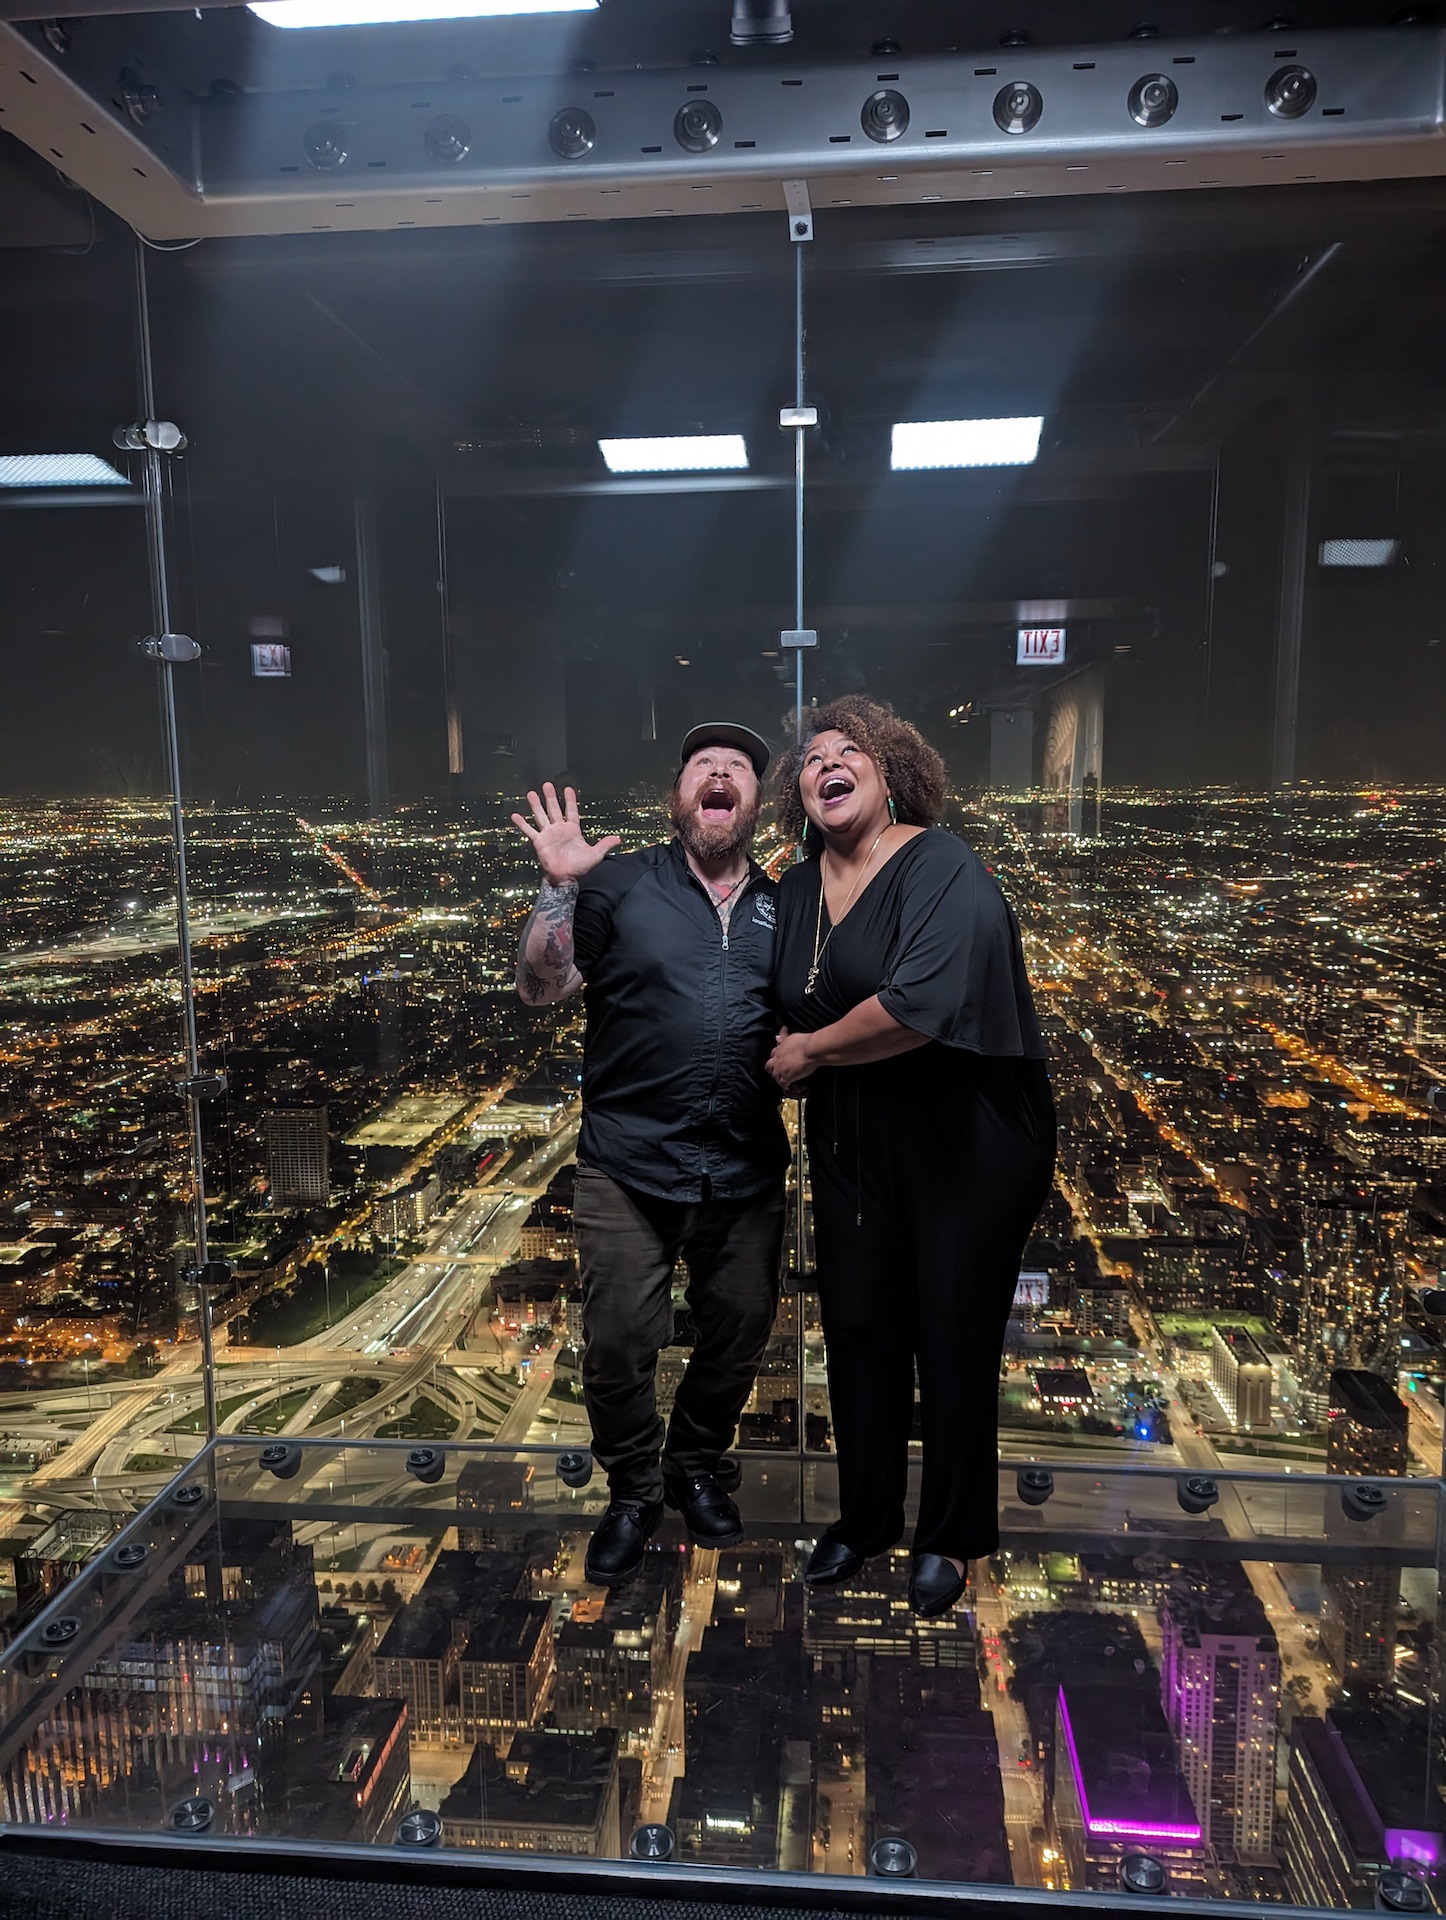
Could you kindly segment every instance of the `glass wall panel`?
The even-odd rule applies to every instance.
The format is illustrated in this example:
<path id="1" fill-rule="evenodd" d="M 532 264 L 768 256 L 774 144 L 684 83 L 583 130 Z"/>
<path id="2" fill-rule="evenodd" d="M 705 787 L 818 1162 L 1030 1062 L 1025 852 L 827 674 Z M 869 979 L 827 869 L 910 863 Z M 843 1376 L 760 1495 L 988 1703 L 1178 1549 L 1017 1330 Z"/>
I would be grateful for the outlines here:
<path id="1" fill-rule="evenodd" d="M 544 780 L 577 788 L 584 830 L 633 850 L 665 840 L 681 739 L 699 721 L 735 719 L 783 749 L 795 737 L 794 584 L 793 258 L 780 217 L 219 241 L 144 254 L 158 413 L 187 436 L 158 466 L 173 622 L 201 657 L 158 668 L 143 456 L 112 437 L 138 418 L 136 244 L 103 219 L 81 249 L 16 248 L 0 290 L 0 363 L 17 372 L 0 454 L 98 457 L 110 484 L 0 485 L 0 613 L 11 695 L 0 707 L 0 1576 L 15 1642 L 2 1775 L 11 1819 L 154 1828 L 193 1786 L 231 1833 L 301 1834 L 321 1803 L 338 1839 L 389 1840 L 408 1806 L 440 1811 L 447 1845 L 618 1857 L 639 1821 L 667 1821 L 686 1863 L 860 1874 L 876 1840 L 910 1838 L 924 1875 L 1071 1890 L 1114 1885 L 1126 1842 L 1164 1850 L 1174 1892 L 1354 1905 L 1383 1864 L 1438 1857 L 1437 1507 L 1443 1442 L 1446 1053 L 1441 787 L 1442 195 L 1434 183 L 1022 204 L 823 209 L 804 260 L 806 438 L 805 711 L 856 692 L 889 701 L 940 750 L 949 779 L 942 824 L 974 846 L 1018 914 L 1061 1124 L 1057 1176 L 1024 1252 L 998 1374 L 1003 1542 L 941 1625 L 909 1614 L 904 1553 L 877 1555 L 856 1589 L 808 1593 L 799 1573 L 839 1498 L 806 1166 L 794 1152 L 780 1308 L 735 1447 L 747 1543 L 709 1555 L 664 1520 L 639 1615 L 581 1577 L 604 1486 L 555 1458 L 589 1448 L 573 1195 L 581 1113 L 582 1001 L 529 1009 L 513 981 L 538 865 L 510 816 Z M 173 684 L 186 828 L 218 1451 L 195 1469 L 204 1515 L 161 1492 L 208 1441 L 161 675 Z M 892 466 L 895 425 L 1038 418 L 1038 456 L 1019 465 Z M 747 464 L 720 471 L 610 472 L 602 440 L 736 434 Z M 155 1583 L 127 1625 L 103 1556 L 136 1513 Z M 656 1379 L 666 1415 L 698 1333 L 684 1260 Z M 529 1777 L 591 1807 L 586 1829 L 505 1814 Z M 32 1636 L 64 1618 L 95 1643 L 57 1679 Z M 776 878 L 798 851 L 766 810 L 754 852 Z M 1111 1756 L 1145 1754 L 1148 1791 Z M 447 1452 L 427 1483 L 409 1450 Z"/>

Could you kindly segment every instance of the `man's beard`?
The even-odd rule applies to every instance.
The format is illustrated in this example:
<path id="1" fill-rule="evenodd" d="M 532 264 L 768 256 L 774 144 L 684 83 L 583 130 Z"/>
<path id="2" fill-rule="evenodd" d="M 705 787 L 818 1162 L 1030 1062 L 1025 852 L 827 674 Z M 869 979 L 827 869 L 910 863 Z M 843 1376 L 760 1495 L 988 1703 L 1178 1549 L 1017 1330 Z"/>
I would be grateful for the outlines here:
<path id="1" fill-rule="evenodd" d="M 692 808 L 684 810 L 675 790 L 670 803 L 670 815 L 673 826 L 686 849 L 697 861 L 712 863 L 746 852 L 752 845 L 761 811 L 761 798 L 748 805 L 738 795 L 732 819 L 726 823 L 706 823 L 699 818 L 695 801 Z"/>

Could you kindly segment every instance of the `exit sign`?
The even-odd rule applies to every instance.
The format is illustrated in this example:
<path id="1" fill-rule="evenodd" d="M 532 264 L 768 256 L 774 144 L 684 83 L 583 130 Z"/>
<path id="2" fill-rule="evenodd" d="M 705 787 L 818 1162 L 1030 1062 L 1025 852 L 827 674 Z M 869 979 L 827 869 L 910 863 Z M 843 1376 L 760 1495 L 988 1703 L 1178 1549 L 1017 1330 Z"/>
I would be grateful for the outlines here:
<path id="1" fill-rule="evenodd" d="M 1062 627 L 1041 627 L 1037 628 L 1020 628 L 1017 633 L 1017 665 L 1057 665 L 1065 662 L 1066 630 Z"/>

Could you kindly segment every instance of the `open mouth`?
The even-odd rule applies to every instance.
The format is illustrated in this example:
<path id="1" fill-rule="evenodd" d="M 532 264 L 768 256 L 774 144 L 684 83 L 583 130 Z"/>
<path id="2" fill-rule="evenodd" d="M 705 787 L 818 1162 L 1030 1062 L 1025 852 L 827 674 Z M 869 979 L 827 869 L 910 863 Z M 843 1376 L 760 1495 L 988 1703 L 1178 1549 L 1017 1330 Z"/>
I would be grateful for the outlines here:
<path id="1" fill-rule="evenodd" d="M 699 795 L 697 809 L 700 819 L 709 824 L 725 824 L 731 820 L 736 810 L 738 802 L 737 793 L 730 787 L 720 784 L 704 789 Z"/>
<path id="2" fill-rule="evenodd" d="M 819 786 L 819 797 L 822 805 L 826 808 L 838 805 L 854 792 L 854 782 L 848 777 L 840 772 L 827 777 Z"/>

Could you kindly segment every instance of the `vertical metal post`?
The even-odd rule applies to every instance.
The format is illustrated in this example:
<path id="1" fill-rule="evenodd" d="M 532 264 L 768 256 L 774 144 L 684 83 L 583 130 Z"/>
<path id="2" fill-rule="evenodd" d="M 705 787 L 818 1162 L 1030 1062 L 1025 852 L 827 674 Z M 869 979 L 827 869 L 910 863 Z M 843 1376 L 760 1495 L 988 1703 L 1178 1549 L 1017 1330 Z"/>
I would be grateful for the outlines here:
<path id="1" fill-rule="evenodd" d="M 804 629 L 805 432 L 801 427 L 794 430 L 795 454 L 795 591 L 794 628 L 797 633 Z M 795 242 L 793 249 L 795 268 L 795 407 L 800 411 L 804 408 L 804 335 L 803 246 Z M 795 647 L 795 744 L 801 743 L 803 736 L 803 697 L 804 689 L 803 646 Z"/>
<path id="2" fill-rule="evenodd" d="M 452 638 L 445 493 L 439 476 L 436 485 L 436 512 L 438 559 L 438 588 L 442 635 L 442 661 L 449 777 L 460 776 L 464 770 L 464 746 L 460 711 L 456 690 Z"/>
<path id="3" fill-rule="evenodd" d="M 368 811 L 372 818 L 385 818 L 390 812 L 385 645 L 372 499 L 365 486 L 359 483 L 354 490 L 354 515 L 368 803 Z"/>
<path id="4" fill-rule="evenodd" d="M 209 1259 L 195 988 L 191 934 L 186 838 L 173 661 L 159 658 L 164 749 L 170 797 L 170 812 L 177 895 L 177 927 L 183 1036 L 192 1161 L 193 1223 L 205 1409 L 208 1441 L 217 1433 L 215 1378 L 210 1292 L 204 1276 Z M 143 449 L 145 510 L 153 612 L 158 640 L 172 633 L 165 517 L 166 471 L 159 448 L 148 439 Z M 135 262 L 140 396 L 143 422 L 154 421 L 156 414 L 147 268 L 144 245 L 137 239 Z"/>
<path id="5" fill-rule="evenodd" d="M 782 183 L 794 256 L 794 404 L 780 416 L 780 425 L 794 433 L 794 500 L 795 587 L 793 629 L 781 637 L 784 646 L 793 648 L 795 661 L 795 744 L 801 744 L 804 734 L 804 647 L 817 644 L 817 634 L 804 628 L 805 576 L 805 432 L 818 421 L 816 411 L 805 406 L 804 246 L 813 240 L 813 216 L 807 182 L 795 180 Z M 793 1269 L 796 1277 L 795 1308 L 799 1522 L 806 1520 L 805 1466 L 807 1405 L 806 1380 L 805 1295 L 803 1291 L 807 1259 L 807 1237 L 805 1228 L 806 1154 L 804 1138 L 805 1101 L 801 1094 L 797 1100 L 794 1175 L 795 1224 Z"/>
<path id="6" fill-rule="evenodd" d="M 1295 785 L 1302 643 L 1307 574 L 1311 467 L 1311 450 L 1299 423 L 1293 429 L 1288 462 L 1282 523 L 1271 767 L 1271 790 L 1276 793 L 1288 792 Z"/>
<path id="7" fill-rule="evenodd" d="M 1199 722 L 1195 733 L 1194 756 L 1198 784 L 1204 784 L 1200 776 L 1209 744 L 1213 682 L 1213 655 L 1217 585 L 1220 490 L 1220 453 L 1217 447 L 1212 467 L 1208 525 L 1203 638 L 1199 695 Z"/>

